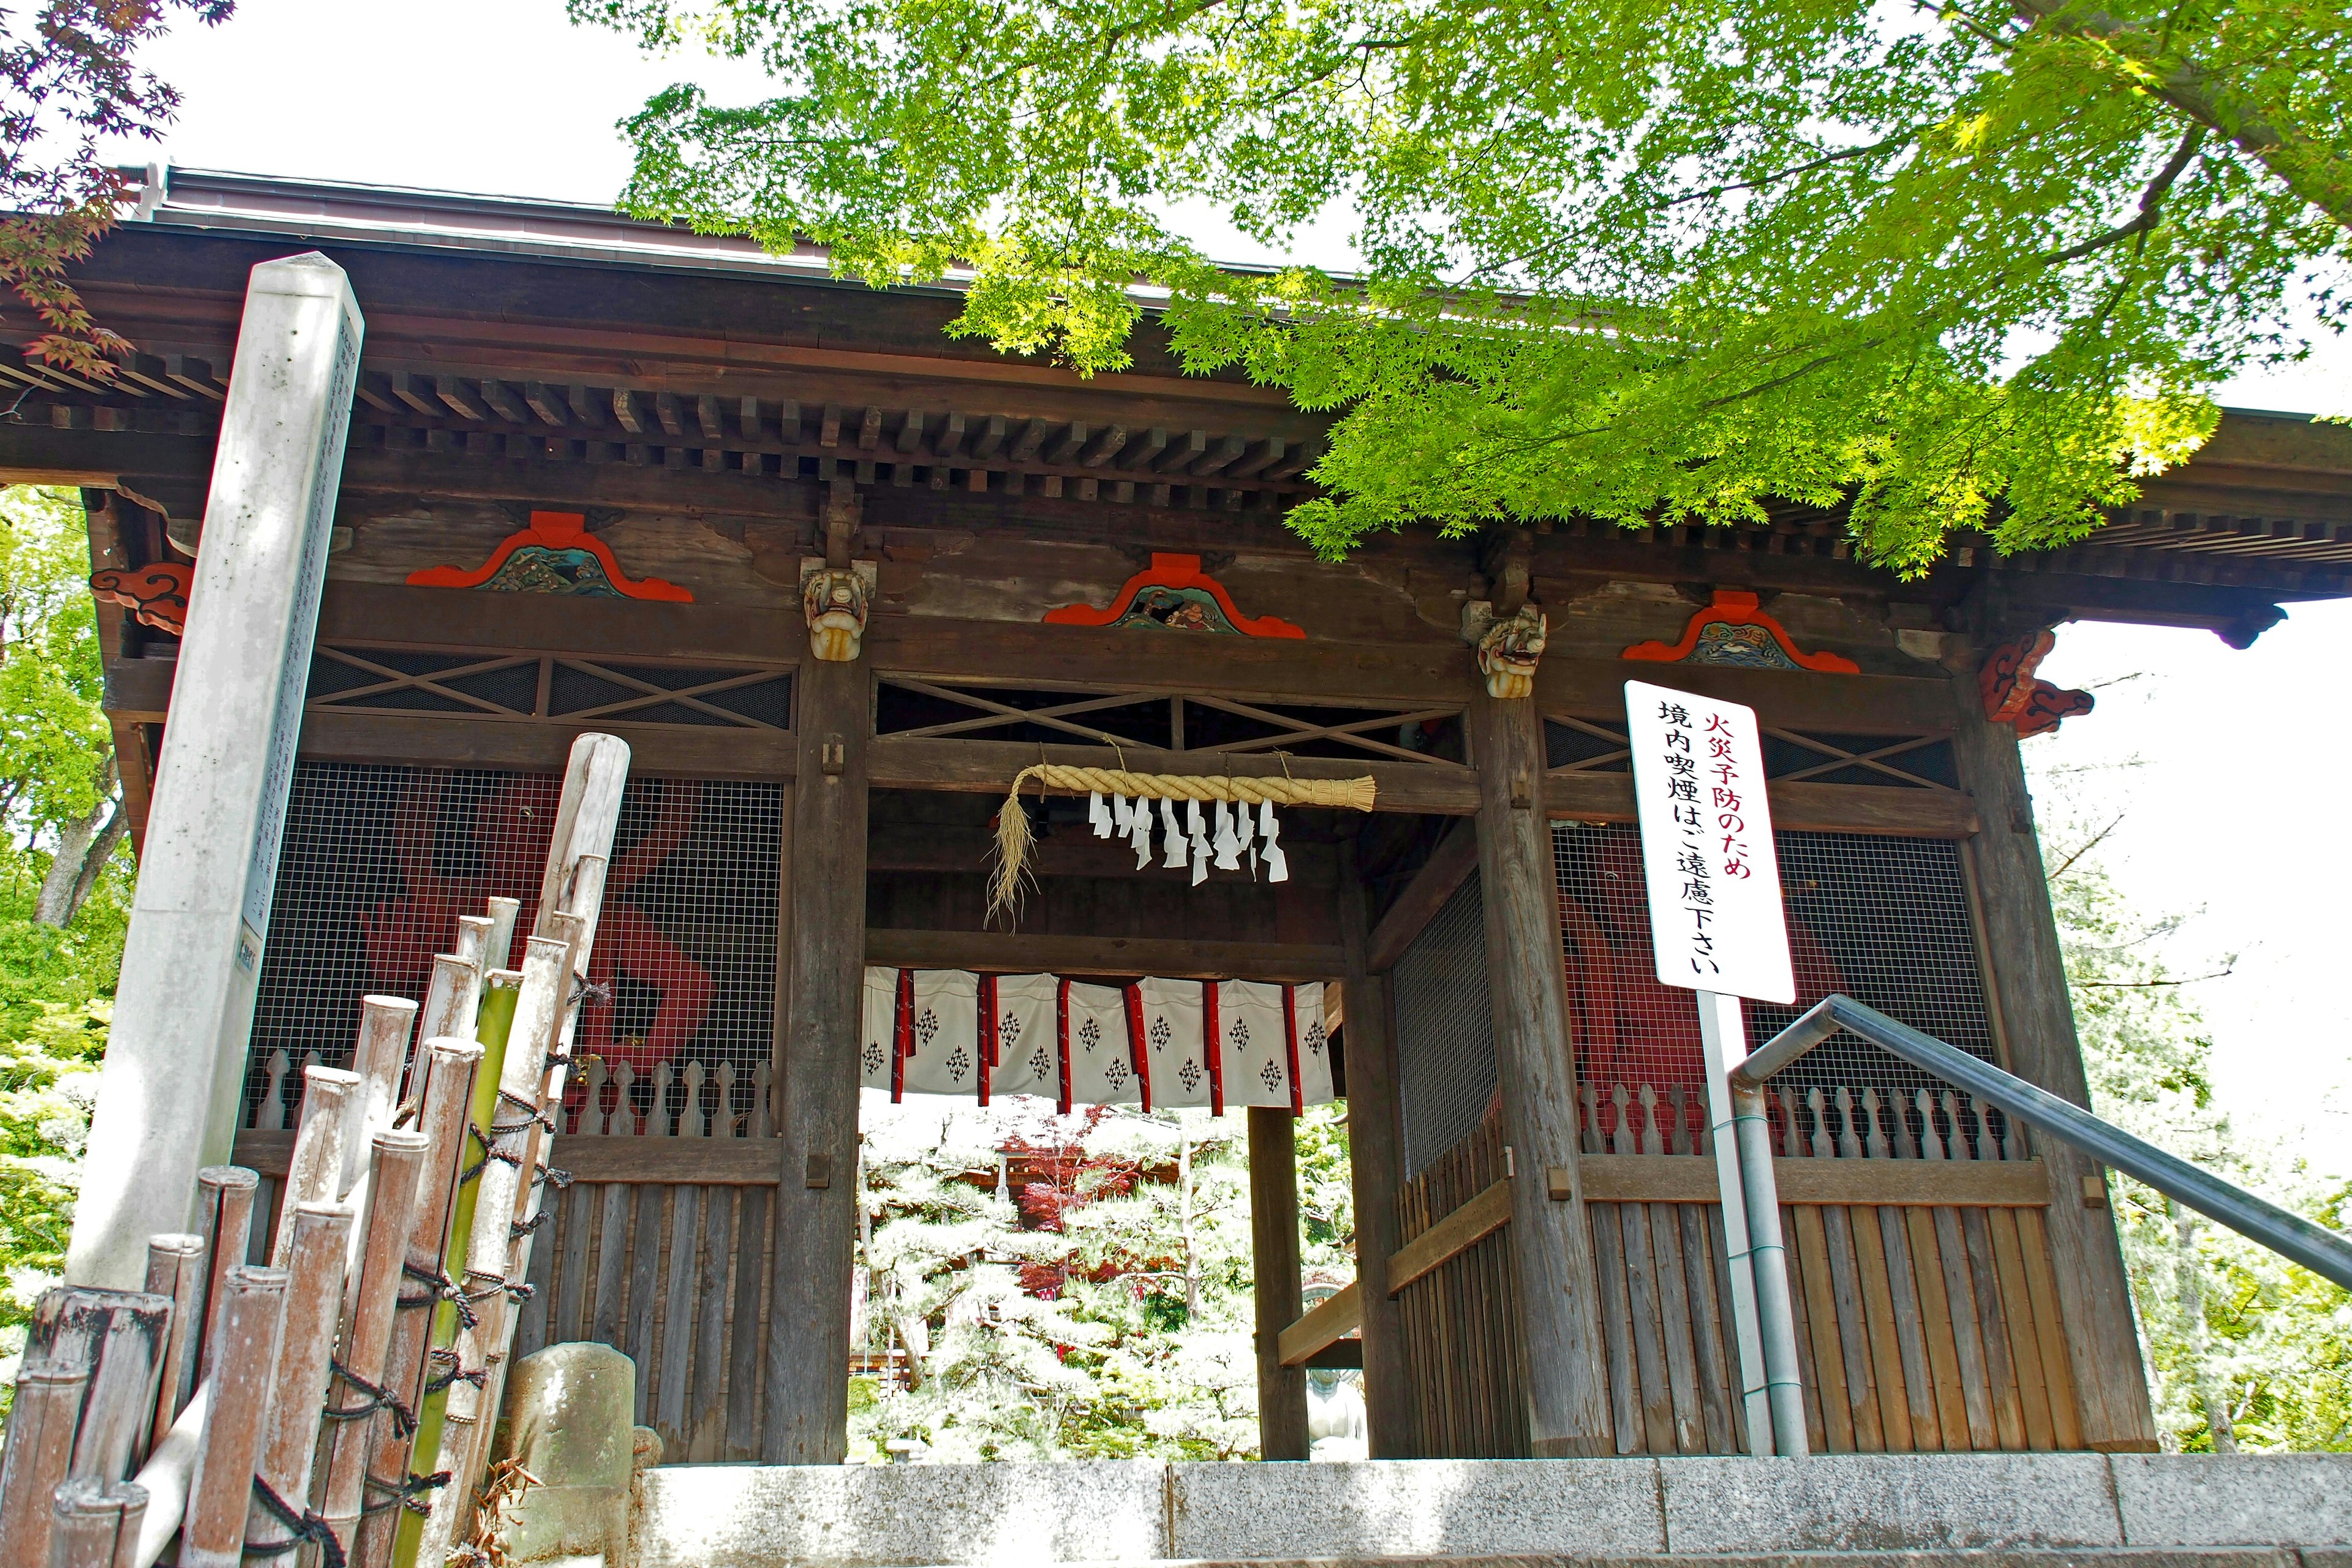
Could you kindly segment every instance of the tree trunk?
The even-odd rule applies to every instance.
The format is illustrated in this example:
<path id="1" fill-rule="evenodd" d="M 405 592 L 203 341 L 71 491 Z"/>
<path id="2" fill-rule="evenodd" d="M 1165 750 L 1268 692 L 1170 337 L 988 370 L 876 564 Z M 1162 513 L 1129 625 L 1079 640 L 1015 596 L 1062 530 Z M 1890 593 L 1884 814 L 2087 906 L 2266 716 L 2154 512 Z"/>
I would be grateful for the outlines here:
<path id="1" fill-rule="evenodd" d="M 2236 1453 L 2233 1426 L 2229 1411 L 2227 1391 L 2212 1370 L 2210 1336 L 2205 1318 L 2200 1260 L 2195 1244 L 2197 1218 L 2178 1203 L 2166 1200 L 2174 1223 L 2175 1267 L 2180 1323 L 2195 1390 L 2208 1423 L 2212 1453 Z"/>
<path id="2" fill-rule="evenodd" d="M 118 801 L 101 801 L 85 818 L 61 826 L 58 848 L 37 896 L 35 915 L 37 922 L 60 928 L 69 924 L 94 888 L 97 879 L 127 830 L 128 817 Z"/>

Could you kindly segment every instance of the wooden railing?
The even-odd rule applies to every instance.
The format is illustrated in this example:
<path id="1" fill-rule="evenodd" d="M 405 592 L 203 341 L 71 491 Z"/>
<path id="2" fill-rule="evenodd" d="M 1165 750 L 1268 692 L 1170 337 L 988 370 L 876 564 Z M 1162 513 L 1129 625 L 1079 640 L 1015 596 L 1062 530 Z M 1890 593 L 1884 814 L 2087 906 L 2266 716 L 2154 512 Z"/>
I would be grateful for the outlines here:
<path id="1" fill-rule="evenodd" d="M 1901 1131 L 1874 1092 L 1826 1089 L 1793 1094 L 1776 1107 L 1777 1173 L 1783 1206 L 1809 1431 L 1816 1451 L 2079 1449 L 2084 1442 L 2043 1216 L 2053 1198 L 2047 1167 L 2027 1154 L 2014 1129 L 1955 1093 L 1938 1092 Z M 1519 1172 L 1565 1198 L 1580 1183 L 1592 1237 L 1615 1447 L 1622 1453 L 1737 1453 L 1746 1447 L 1716 1169 L 1691 1093 L 1587 1086 L 1587 1148 L 1579 1171 Z M 1414 1441 L 1423 1457 L 1514 1457 L 1526 1452 L 1508 1232 L 1512 1183 L 1497 1122 L 1490 1120 L 1411 1181 L 1398 1201 L 1401 1246 L 1389 1261 L 1415 1407 Z M 1360 1304 L 1352 1286 L 1300 1319 L 1280 1336 L 1285 1363 L 1298 1365 L 1360 1325 Z"/>

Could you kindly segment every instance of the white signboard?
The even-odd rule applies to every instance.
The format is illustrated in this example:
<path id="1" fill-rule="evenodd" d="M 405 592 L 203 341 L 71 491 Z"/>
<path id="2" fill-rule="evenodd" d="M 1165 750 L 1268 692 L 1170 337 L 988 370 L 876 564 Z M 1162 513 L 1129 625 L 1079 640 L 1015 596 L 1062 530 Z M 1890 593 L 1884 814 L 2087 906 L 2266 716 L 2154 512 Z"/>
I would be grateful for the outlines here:
<path id="1" fill-rule="evenodd" d="M 1756 714 L 1745 706 L 1642 682 L 1626 682 L 1630 740 L 1657 977 L 1663 984 L 1786 1005 L 1794 1002 L 1795 992 Z"/>

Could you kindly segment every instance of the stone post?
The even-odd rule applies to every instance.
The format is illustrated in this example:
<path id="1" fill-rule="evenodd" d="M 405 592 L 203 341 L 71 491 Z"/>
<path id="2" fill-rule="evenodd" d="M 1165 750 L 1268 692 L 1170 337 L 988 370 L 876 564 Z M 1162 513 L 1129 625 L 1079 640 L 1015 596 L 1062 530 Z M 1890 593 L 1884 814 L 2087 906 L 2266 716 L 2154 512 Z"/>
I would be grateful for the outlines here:
<path id="1" fill-rule="evenodd" d="M 150 1235 L 188 1230 L 199 1167 L 227 1163 L 242 1099 L 247 1045 L 364 324 L 342 269 L 314 252 L 264 263 L 253 268 L 223 417 L 168 726 L 163 745 L 67 1272 L 76 1284 L 137 1289 Z"/>

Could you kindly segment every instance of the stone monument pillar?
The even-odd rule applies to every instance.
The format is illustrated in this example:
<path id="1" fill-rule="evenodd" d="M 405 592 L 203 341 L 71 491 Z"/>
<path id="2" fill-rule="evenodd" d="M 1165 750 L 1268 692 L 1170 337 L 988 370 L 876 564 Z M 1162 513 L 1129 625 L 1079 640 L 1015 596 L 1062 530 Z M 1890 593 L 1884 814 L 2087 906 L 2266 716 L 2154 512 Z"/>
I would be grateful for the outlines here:
<path id="1" fill-rule="evenodd" d="M 364 325 L 343 270 L 315 252 L 261 264 L 252 272 L 224 411 L 209 495 L 66 1274 L 73 1284 L 138 1289 L 151 1234 L 188 1230 L 198 1168 L 230 1157 L 286 807 Z"/>

